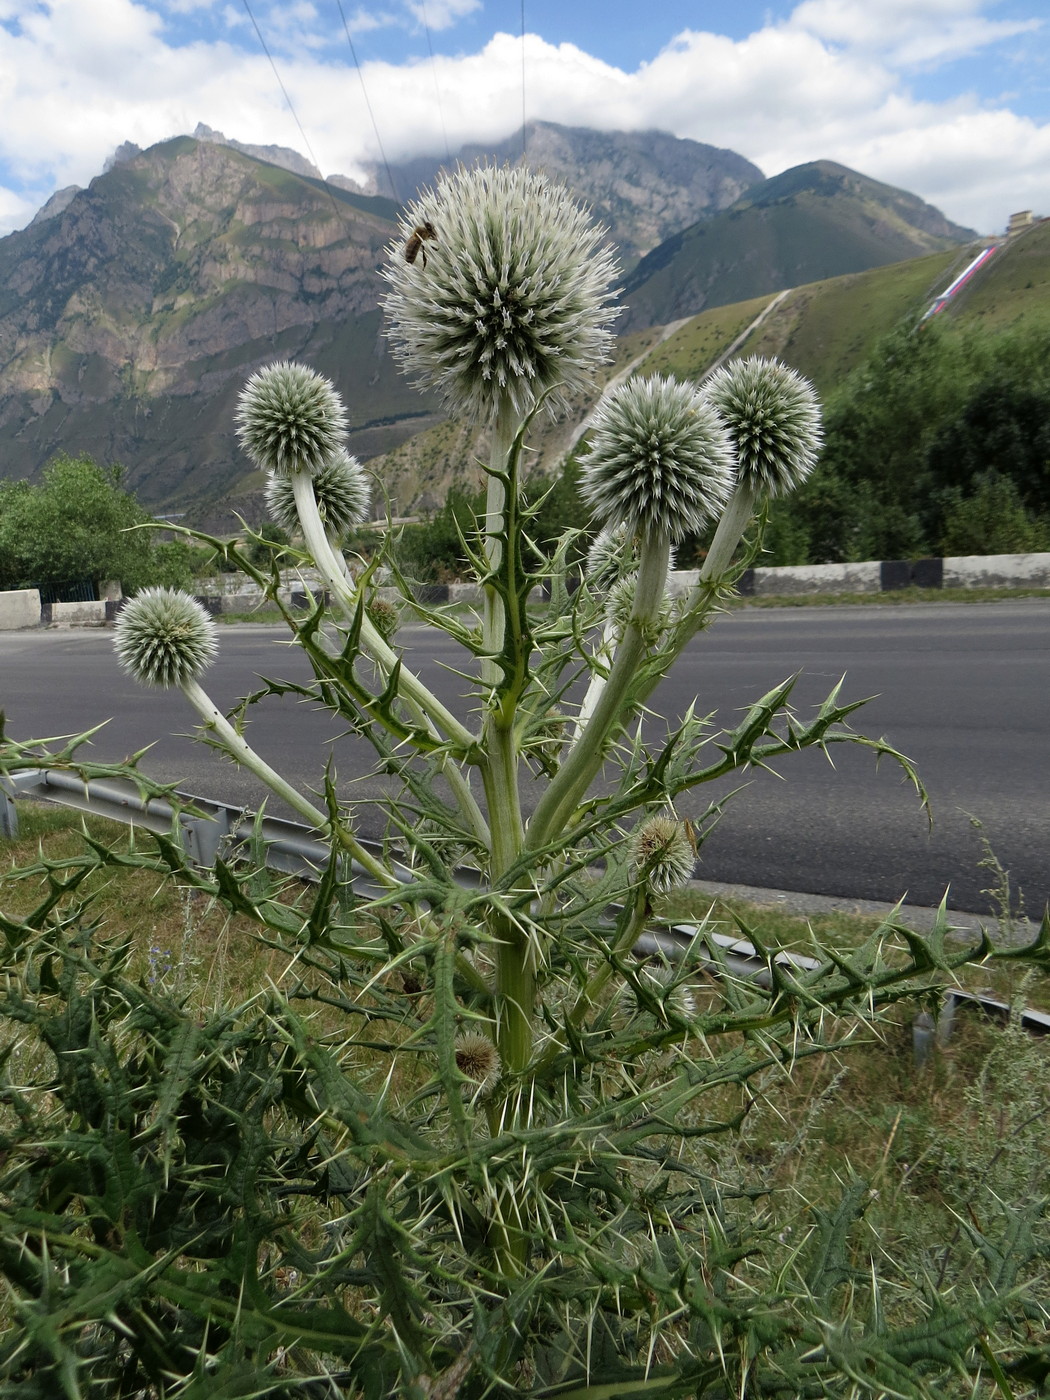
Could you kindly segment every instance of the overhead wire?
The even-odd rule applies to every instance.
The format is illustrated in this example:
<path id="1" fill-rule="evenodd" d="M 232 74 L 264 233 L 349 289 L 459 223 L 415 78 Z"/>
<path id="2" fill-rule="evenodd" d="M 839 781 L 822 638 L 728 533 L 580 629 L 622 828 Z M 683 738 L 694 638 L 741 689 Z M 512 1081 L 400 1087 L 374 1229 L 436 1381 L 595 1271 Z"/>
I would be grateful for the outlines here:
<path id="1" fill-rule="evenodd" d="M 368 93 L 360 63 L 354 46 L 349 26 L 341 0 L 335 0 L 354 64 L 358 74 L 365 103 L 372 125 L 392 196 L 397 203 L 401 201 L 384 147 L 376 118 Z"/>
<path id="2" fill-rule="evenodd" d="M 281 77 L 269 48 L 247 0 L 242 0 L 243 5 L 254 28 L 260 44 L 267 59 L 302 138 L 308 154 L 315 168 L 320 172 L 321 168 L 313 151 L 306 133 L 296 111 L 288 91 Z"/>
<path id="3" fill-rule="evenodd" d="M 400 203 L 400 196 L 382 139 L 378 123 L 354 44 L 342 0 L 335 0 L 344 32 L 361 85 L 363 98 L 367 109 L 392 197 Z M 304 127 L 248 0 L 241 1 L 301 137 L 305 148 L 315 168 L 320 172 L 320 166 Z M 427 40 L 430 64 L 447 164 L 451 168 L 452 160 L 437 73 L 436 58 L 424 0 L 419 0 L 419 10 Z M 521 104 L 522 160 L 527 159 L 526 36 L 525 0 L 520 0 Z M 321 178 L 337 211 L 342 214 L 330 184 L 322 173 Z"/>
<path id="4" fill-rule="evenodd" d="M 420 0 L 420 11 L 427 40 L 430 59 L 430 64 L 443 140 L 445 149 L 447 166 L 451 167 L 452 163 L 437 74 L 435 58 L 430 28 L 427 20 L 425 0 Z"/>
<path id="5" fill-rule="evenodd" d="M 526 32 L 525 21 L 525 0 L 521 0 L 520 8 L 521 20 L 521 91 L 522 113 L 522 161 L 525 162 L 527 158 L 526 92 L 526 69 L 525 36 Z"/>

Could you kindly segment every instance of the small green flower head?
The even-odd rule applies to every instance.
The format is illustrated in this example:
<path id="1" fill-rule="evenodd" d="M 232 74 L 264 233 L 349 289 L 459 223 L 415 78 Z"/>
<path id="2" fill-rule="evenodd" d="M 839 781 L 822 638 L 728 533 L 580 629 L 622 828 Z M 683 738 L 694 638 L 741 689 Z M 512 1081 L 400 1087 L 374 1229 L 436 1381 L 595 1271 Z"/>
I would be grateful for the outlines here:
<path id="1" fill-rule="evenodd" d="M 212 661 L 218 649 L 214 622 L 201 605 L 187 594 L 168 588 L 147 588 L 125 605 L 118 618 L 114 645 L 121 666 L 142 684 L 164 688 L 182 685 L 197 678 Z"/>
<path id="2" fill-rule="evenodd" d="M 545 393 L 549 412 L 563 410 L 570 396 L 590 384 L 595 368 L 608 358 L 612 340 L 611 324 L 617 314 L 610 285 L 619 270 L 603 235 L 565 191 L 540 174 L 520 166 L 466 168 L 445 176 L 405 212 L 400 241 L 391 247 L 383 275 L 391 289 L 383 302 L 395 359 L 422 386 L 436 389 L 449 409 L 485 423 L 508 401 L 518 416 L 526 414 Z"/>
<path id="3" fill-rule="evenodd" d="M 638 573 L 632 573 L 616 580 L 609 589 L 606 598 L 605 615 L 617 638 L 622 637 L 634 610 L 638 581 Z M 654 617 L 645 624 L 644 635 L 648 645 L 655 645 L 671 622 L 673 610 L 672 600 L 665 593 Z"/>
<path id="4" fill-rule="evenodd" d="M 717 414 L 692 386 L 658 375 L 621 384 L 598 407 L 591 432 L 589 454 L 582 459 L 582 493 L 600 524 L 609 530 L 621 523 L 644 538 L 666 536 L 674 543 L 700 530 L 723 509 L 735 484 L 731 441 Z"/>
<path id="5" fill-rule="evenodd" d="M 586 575 L 587 583 L 593 593 L 605 593 L 621 578 L 638 569 L 638 554 L 636 541 L 626 526 L 622 524 L 612 529 L 603 529 L 596 535 L 589 548 L 586 558 Z"/>
<path id="6" fill-rule="evenodd" d="M 343 404 L 330 381 L 306 366 L 279 361 L 252 375 L 240 397 L 236 418 L 239 440 L 247 455 L 261 468 L 276 476 L 289 476 L 301 471 L 314 476 L 341 448 L 346 425 L 346 416 Z"/>
<path id="7" fill-rule="evenodd" d="M 501 1072 L 501 1061 L 496 1047 L 488 1037 L 478 1032 L 468 1031 L 457 1037 L 454 1044 L 454 1051 L 457 1068 L 474 1086 L 474 1093 L 482 1096 L 488 1093 L 498 1080 Z"/>
<path id="8" fill-rule="evenodd" d="M 703 386 L 703 393 L 719 412 L 734 441 L 740 482 L 773 497 L 797 489 L 813 469 L 823 441 L 819 402 L 811 384 L 793 369 L 777 361 L 756 357 L 733 361 L 717 371 Z"/>
<path id="9" fill-rule="evenodd" d="M 401 618 L 401 611 L 395 602 L 374 594 L 366 603 L 366 614 L 383 640 L 389 643 L 397 632 Z"/>
<path id="10" fill-rule="evenodd" d="M 358 460 L 340 447 L 312 477 L 312 484 L 321 518 L 329 538 L 342 539 L 358 524 L 367 518 L 370 504 L 370 491 L 367 475 Z M 291 477 L 282 475 L 272 475 L 266 489 L 266 503 L 271 519 L 292 535 L 300 528 Z"/>
<path id="11" fill-rule="evenodd" d="M 696 852 L 688 827 L 673 816 L 656 814 L 635 829 L 630 838 L 629 857 L 635 877 L 645 880 L 651 892 L 664 894 L 682 886 L 691 878 L 697 859 Z"/>

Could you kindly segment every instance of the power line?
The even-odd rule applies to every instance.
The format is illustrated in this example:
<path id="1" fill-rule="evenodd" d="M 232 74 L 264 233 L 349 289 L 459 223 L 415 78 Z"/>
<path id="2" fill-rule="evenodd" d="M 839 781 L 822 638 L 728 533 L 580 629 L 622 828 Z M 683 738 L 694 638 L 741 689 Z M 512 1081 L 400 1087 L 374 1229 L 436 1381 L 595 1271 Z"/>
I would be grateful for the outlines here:
<path id="1" fill-rule="evenodd" d="M 321 168 L 313 151 L 308 138 L 296 112 L 287 89 L 281 78 L 273 58 L 251 9 L 248 0 L 241 0 L 254 28 L 264 53 L 269 61 L 272 70 L 299 131 L 307 151 L 315 168 L 321 173 Z M 323 181 L 324 176 L 320 174 Z"/>
<path id="2" fill-rule="evenodd" d="M 358 74 L 366 107 L 372 124 L 378 147 L 394 201 L 399 201 L 399 196 L 378 128 L 378 124 L 369 98 L 362 71 L 352 39 L 349 27 L 341 0 L 336 0 L 337 5 L 350 51 Z"/>
<path id="3" fill-rule="evenodd" d="M 526 145 L 527 141 L 526 124 L 526 72 L 525 39 L 526 30 L 525 21 L 525 0 L 521 0 L 521 88 L 522 110 L 522 159 L 524 164 L 527 154 Z"/>
<path id="4" fill-rule="evenodd" d="M 437 78 L 435 58 L 430 30 L 426 14 L 425 0 L 420 0 L 420 10 L 426 35 L 430 59 L 431 70 L 434 84 L 435 94 L 446 155 L 447 166 L 451 167 L 451 156 L 441 100 L 440 89 Z"/>

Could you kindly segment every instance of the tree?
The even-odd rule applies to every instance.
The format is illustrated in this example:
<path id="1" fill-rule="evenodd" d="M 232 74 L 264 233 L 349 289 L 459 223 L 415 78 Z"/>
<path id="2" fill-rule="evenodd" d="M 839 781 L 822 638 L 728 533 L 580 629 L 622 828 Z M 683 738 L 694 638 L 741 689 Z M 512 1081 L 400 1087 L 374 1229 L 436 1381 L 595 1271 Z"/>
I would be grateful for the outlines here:
<path id="1" fill-rule="evenodd" d="M 126 591 L 132 591 L 149 581 L 153 549 L 148 531 L 133 528 L 149 523 L 150 517 L 121 483 L 124 469 L 115 465 L 102 467 L 87 456 L 74 458 L 62 453 L 45 468 L 40 484 L 10 483 L 0 489 L 0 579 L 6 587 L 29 587 L 44 584 L 59 585 L 86 579 L 96 583 L 112 578 L 120 579 Z"/>

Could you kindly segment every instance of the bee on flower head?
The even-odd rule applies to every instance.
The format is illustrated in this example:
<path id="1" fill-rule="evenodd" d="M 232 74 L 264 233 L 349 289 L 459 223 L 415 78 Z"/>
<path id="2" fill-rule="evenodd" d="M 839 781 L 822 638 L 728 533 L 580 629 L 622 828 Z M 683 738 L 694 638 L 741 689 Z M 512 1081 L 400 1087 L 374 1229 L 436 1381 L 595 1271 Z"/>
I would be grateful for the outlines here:
<path id="1" fill-rule="evenodd" d="M 415 227 L 406 241 L 404 249 L 404 258 L 407 263 L 413 264 L 418 256 L 422 255 L 422 262 L 424 269 L 427 264 L 425 241 L 436 241 L 437 235 L 433 225 L 430 221 L 426 220 Z"/>

